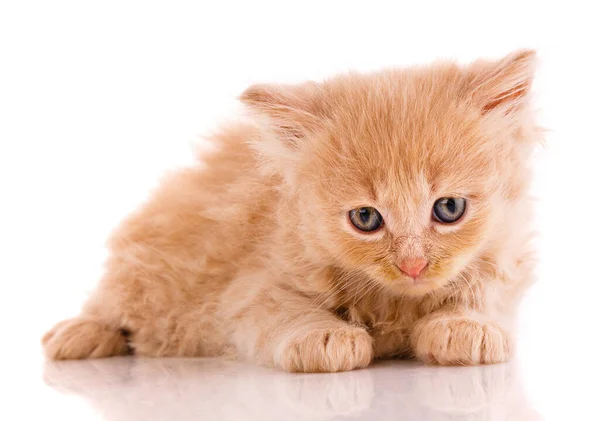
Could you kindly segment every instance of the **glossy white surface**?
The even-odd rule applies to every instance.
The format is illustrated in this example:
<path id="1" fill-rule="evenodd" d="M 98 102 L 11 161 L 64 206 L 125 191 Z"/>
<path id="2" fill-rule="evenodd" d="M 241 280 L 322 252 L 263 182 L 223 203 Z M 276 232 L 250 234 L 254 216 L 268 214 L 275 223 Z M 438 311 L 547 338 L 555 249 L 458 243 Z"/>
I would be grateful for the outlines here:
<path id="1" fill-rule="evenodd" d="M 528 400 L 515 364 L 483 367 L 454 368 L 422 367 L 417 363 L 385 362 L 365 370 L 324 375 L 314 374 L 291 374 L 246 365 L 215 360 L 158 360 L 119 358 L 120 359 L 46 364 L 43 379 L 52 388 L 63 394 L 78 397 L 87 403 L 86 411 L 78 412 L 79 416 L 94 415 L 106 421 L 186 420 L 327 420 L 331 419 L 384 420 L 408 419 L 413 420 L 535 420 L 540 419 Z M 62 395 L 64 415 L 71 413 L 78 405 L 69 405 L 66 397 Z"/>
<path id="2" fill-rule="evenodd" d="M 44 363 L 42 373 L 30 370 L 33 375 L 16 381 L 25 387 L 0 407 L 0 415 L 20 414 L 19 420 L 46 417 L 50 419 L 119 421 L 198 420 L 336 420 L 341 419 L 364 420 L 487 420 L 535 421 L 539 420 L 598 419 L 596 408 L 597 388 L 580 393 L 581 385 L 595 387 L 599 372 L 596 366 L 579 370 L 574 363 L 566 376 L 559 370 L 551 370 L 546 363 L 528 364 L 526 371 L 517 361 L 508 364 L 474 367 L 425 367 L 416 362 L 398 361 L 380 362 L 367 369 L 351 372 L 328 374 L 292 374 L 245 364 L 215 359 L 139 359 L 127 357 L 111 359 Z"/>

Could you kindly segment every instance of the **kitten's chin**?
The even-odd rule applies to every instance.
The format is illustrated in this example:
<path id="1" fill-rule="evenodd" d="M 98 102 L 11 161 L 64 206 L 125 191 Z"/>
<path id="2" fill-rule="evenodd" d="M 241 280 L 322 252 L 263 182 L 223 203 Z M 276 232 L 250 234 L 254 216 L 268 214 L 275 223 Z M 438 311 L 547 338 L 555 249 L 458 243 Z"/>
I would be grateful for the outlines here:
<path id="1" fill-rule="evenodd" d="M 445 283 L 444 282 L 440 282 L 434 279 L 427 279 L 427 278 L 415 280 L 411 278 L 407 277 L 390 282 L 386 282 L 386 286 L 394 292 L 399 295 L 418 297 L 424 296 L 443 287 Z"/>

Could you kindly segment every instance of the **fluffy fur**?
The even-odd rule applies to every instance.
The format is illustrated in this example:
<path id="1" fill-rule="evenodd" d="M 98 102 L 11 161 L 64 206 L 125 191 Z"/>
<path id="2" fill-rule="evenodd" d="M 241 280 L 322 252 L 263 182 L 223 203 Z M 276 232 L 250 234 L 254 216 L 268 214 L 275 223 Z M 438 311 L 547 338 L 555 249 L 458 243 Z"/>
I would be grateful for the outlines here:
<path id="1" fill-rule="evenodd" d="M 171 174 L 143 207 L 123 222 L 109 241 L 110 255 L 101 283 L 78 317 L 57 324 L 43 339 L 46 355 L 53 360 L 123 355 L 131 351 L 144 356 L 209 356 L 230 355 L 290 371 L 331 372 L 366 367 L 374 358 L 413 357 L 436 364 L 479 364 L 507 361 L 514 347 L 511 339 L 517 302 L 532 278 L 529 182 L 529 158 L 539 138 L 528 102 L 536 57 L 533 51 L 518 51 L 499 61 L 479 61 L 465 67 L 450 63 L 367 74 L 345 74 L 323 82 L 286 86 L 254 85 L 240 96 L 253 116 L 249 121 L 229 125 L 211 139 L 217 147 L 196 166 Z M 467 212 L 459 222 L 445 226 L 431 218 L 434 200 L 450 196 L 467 197 Z M 384 227 L 373 234 L 360 234 L 348 221 L 348 211 L 361 206 L 377 207 L 385 221 Z M 417 281 L 405 275 L 397 268 L 403 261 L 424 257 L 429 264 Z"/>

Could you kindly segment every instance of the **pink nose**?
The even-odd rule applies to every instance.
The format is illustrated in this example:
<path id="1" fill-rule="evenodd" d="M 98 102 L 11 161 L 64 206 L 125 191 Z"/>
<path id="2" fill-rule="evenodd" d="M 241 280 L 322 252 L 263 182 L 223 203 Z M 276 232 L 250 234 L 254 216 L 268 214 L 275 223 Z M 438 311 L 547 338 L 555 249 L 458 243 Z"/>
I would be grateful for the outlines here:
<path id="1" fill-rule="evenodd" d="M 423 258 L 415 258 L 413 259 L 408 259 L 403 261 L 399 266 L 400 270 L 409 276 L 416 279 L 421 273 L 426 266 L 428 262 Z"/>

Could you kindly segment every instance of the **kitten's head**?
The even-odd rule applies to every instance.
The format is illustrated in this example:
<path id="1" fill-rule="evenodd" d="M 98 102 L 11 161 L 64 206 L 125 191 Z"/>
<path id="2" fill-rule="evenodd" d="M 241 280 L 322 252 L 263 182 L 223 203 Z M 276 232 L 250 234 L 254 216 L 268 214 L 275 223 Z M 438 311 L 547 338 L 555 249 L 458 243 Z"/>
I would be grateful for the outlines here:
<path id="1" fill-rule="evenodd" d="M 242 101 L 267 119 L 274 135 L 255 141 L 265 166 L 283 175 L 301 219 L 298 229 L 308 252 L 328 259 L 340 267 L 364 273 L 394 291 L 410 295 L 422 295 L 441 287 L 462 273 L 498 241 L 500 233 L 506 230 L 515 207 L 524 196 L 527 174 L 527 161 L 535 136 L 528 103 L 535 57 L 532 51 L 519 51 L 497 62 L 478 61 L 464 68 L 451 63 L 368 74 L 348 74 L 320 83 L 308 83 L 290 86 L 252 86 L 242 96 Z"/>

